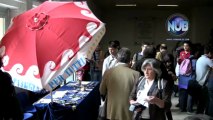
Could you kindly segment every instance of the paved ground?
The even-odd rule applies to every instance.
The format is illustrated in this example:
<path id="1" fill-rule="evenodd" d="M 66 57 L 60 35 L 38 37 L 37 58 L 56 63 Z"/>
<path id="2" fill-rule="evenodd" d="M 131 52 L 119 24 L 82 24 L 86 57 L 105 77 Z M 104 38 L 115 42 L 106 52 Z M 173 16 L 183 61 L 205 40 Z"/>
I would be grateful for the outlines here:
<path id="1" fill-rule="evenodd" d="M 185 120 L 183 119 L 189 116 L 190 116 L 190 120 L 196 120 L 194 119 L 198 120 L 199 117 L 199 120 L 213 120 L 213 118 L 210 118 L 209 116 L 202 114 L 190 115 L 186 113 L 188 112 L 180 112 L 178 107 L 175 107 L 175 106 L 178 102 L 178 97 L 172 97 L 172 102 L 173 104 L 171 109 L 173 117 L 173 120 Z M 195 110 L 196 108 L 197 107 L 192 108 Z M 187 120 L 189 120 L 188 118 Z"/>
<path id="2" fill-rule="evenodd" d="M 189 116 L 193 116 L 188 114 L 186 113 L 188 112 L 180 112 L 179 108 L 174 106 L 178 103 L 178 97 L 174 97 L 174 95 L 172 95 L 172 105 L 171 109 L 173 118 L 173 120 L 185 120 L 183 119 Z M 208 119 L 201 119 L 204 120 L 210 120 Z M 198 116 L 200 116 L 199 114 Z"/>
<path id="3" fill-rule="evenodd" d="M 178 103 L 178 97 L 172 97 L 172 108 L 171 109 L 173 117 L 174 120 L 184 120 L 185 117 L 190 116 L 186 113 L 188 112 L 180 112 L 179 108 L 174 106 Z"/>

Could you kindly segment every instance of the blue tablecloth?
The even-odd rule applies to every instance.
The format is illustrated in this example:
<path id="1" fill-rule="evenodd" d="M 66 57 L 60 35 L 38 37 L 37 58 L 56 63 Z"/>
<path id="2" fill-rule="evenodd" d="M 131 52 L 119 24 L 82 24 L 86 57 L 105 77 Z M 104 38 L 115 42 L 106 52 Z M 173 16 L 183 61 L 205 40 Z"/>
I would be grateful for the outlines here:
<path id="1" fill-rule="evenodd" d="M 53 101 L 55 102 L 51 102 L 51 98 L 50 94 L 49 94 L 41 99 L 35 103 L 34 104 L 37 110 L 38 115 L 41 120 L 96 120 L 98 115 L 98 111 L 100 103 L 99 83 L 94 81 L 90 82 L 81 82 L 84 86 L 84 91 L 78 88 L 78 86 L 72 83 L 69 83 L 56 90 L 52 93 L 53 95 Z M 62 97 L 57 97 L 60 96 Z"/>

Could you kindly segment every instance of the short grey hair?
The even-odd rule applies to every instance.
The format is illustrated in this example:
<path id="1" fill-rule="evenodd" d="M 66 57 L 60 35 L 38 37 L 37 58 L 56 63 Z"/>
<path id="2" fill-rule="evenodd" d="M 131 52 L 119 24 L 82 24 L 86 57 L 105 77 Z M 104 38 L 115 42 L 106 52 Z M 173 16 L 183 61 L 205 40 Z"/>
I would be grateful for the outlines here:
<path id="1" fill-rule="evenodd" d="M 162 64 L 157 60 L 153 58 L 148 58 L 150 59 L 145 59 L 145 60 L 142 65 L 141 70 L 144 71 L 146 66 L 149 65 L 152 67 L 155 72 L 157 76 L 158 79 L 161 75 L 162 73 L 160 66 Z"/>
<path id="2" fill-rule="evenodd" d="M 117 58 L 118 62 L 127 63 L 129 63 L 131 59 L 131 52 L 129 48 L 124 47 L 120 49 L 117 54 Z"/>

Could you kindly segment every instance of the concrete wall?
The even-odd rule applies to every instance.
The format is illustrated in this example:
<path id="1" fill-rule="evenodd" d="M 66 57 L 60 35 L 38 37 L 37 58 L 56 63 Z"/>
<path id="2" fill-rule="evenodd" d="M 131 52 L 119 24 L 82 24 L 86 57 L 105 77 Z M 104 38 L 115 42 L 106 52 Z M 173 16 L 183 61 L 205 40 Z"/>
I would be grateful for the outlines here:
<path id="1" fill-rule="evenodd" d="M 142 41 L 146 41 L 151 42 L 157 45 L 157 44 L 164 43 L 168 44 L 170 52 L 173 49 L 177 42 L 178 41 L 168 41 L 165 39 L 174 37 L 167 33 L 165 26 L 166 20 L 169 16 L 175 13 L 179 13 L 183 14 L 189 19 L 190 25 L 189 32 L 184 36 L 182 37 L 187 38 L 189 38 L 191 42 L 195 43 L 199 42 L 203 44 L 207 43 L 209 39 L 210 35 L 209 34 L 211 28 L 213 28 L 213 15 L 209 14 L 205 14 L 210 12 L 208 11 L 213 11 L 213 8 L 194 8 L 196 9 L 176 10 L 130 10 L 132 9 L 126 10 L 117 10 L 115 9 L 111 11 L 106 12 L 102 21 L 106 23 L 106 33 L 102 41 L 101 42 L 104 47 L 104 49 L 107 49 L 107 45 L 108 41 L 113 40 L 118 40 L 121 42 L 121 46 L 125 46 L 131 48 L 133 52 L 140 50 L 140 44 Z"/>
<path id="2" fill-rule="evenodd" d="M 213 11 L 213 8 L 207 7 L 203 7 L 205 8 L 199 8 L 193 9 L 192 14 L 192 20 L 193 24 L 192 29 L 192 38 L 195 42 L 199 42 L 204 44 L 207 43 L 207 42 L 210 38 L 210 30 L 213 29 L 213 15 L 211 11 Z"/>

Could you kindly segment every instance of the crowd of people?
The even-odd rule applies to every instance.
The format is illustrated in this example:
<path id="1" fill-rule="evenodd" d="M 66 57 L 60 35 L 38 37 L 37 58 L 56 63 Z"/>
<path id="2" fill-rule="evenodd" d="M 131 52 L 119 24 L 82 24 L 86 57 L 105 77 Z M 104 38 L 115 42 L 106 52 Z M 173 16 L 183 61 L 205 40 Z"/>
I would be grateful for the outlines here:
<path id="1" fill-rule="evenodd" d="M 100 94 L 107 97 L 107 106 L 106 119 L 113 120 L 172 120 L 172 114 L 170 109 L 172 104 L 171 100 L 171 96 L 179 97 L 179 102 L 176 106 L 180 108 L 180 112 L 186 112 L 189 114 L 204 114 L 213 117 L 213 93 L 213 81 L 213 73 L 211 69 L 213 69 L 213 47 L 210 43 L 204 46 L 200 44 L 193 44 L 189 41 L 183 41 L 180 46 L 176 46 L 175 51 L 169 52 L 166 44 L 161 44 L 156 47 L 154 44 L 146 43 L 142 43 L 140 52 L 135 53 L 132 59 L 130 49 L 125 47 L 120 47 L 120 45 L 113 41 L 111 41 L 108 46 L 109 54 L 103 61 L 102 78 L 100 82 Z M 188 82 L 195 79 L 203 88 L 198 92 L 196 97 L 192 96 L 188 93 Z"/>
<path id="2" fill-rule="evenodd" d="M 167 51 L 167 44 L 161 44 L 157 46 L 149 43 L 141 43 L 141 50 L 132 56 L 130 48 L 120 47 L 120 42 L 116 40 L 114 41 L 110 41 L 108 45 L 108 49 L 105 54 L 100 45 L 98 45 L 93 54 L 92 59 L 88 60 L 87 66 L 86 66 L 80 70 L 83 74 L 82 80 L 93 80 L 100 81 L 100 93 L 106 102 L 106 119 L 111 120 L 173 120 L 171 110 L 170 111 L 172 105 L 171 98 L 174 93 L 174 97 L 179 97 L 179 101 L 178 106 L 181 112 L 187 112 L 190 114 L 204 114 L 213 117 L 213 48 L 212 44 L 208 44 L 204 47 L 199 44 L 193 44 L 188 41 L 184 41 L 180 46 L 177 46 L 173 52 Z M 14 86 L 13 85 L 11 76 L 7 73 L 0 70 L 1 77 L 0 92 L 1 96 L 7 99 L 1 99 L 0 106 L 3 111 L 0 112 L 0 119 L 23 119 L 23 113 L 17 100 Z M 195 79 L 203 88 L 198 92 L 196 97 L 192 96 L 188 93 L 188 82 Z M 191 66 L 189 71 L 186 64 L 188 59 Z M 9 105 L 12 105 L 14 109 L 10 109 Z M 1 68 L 3 65 L 2 61 L 0 62 Z M 10 111 L 14 110 L 14 112 Z"/>

